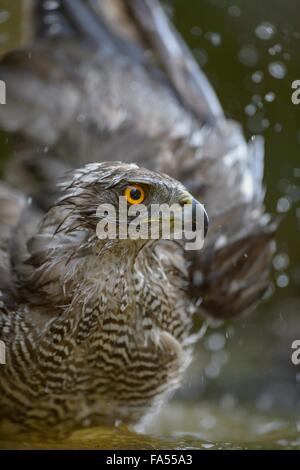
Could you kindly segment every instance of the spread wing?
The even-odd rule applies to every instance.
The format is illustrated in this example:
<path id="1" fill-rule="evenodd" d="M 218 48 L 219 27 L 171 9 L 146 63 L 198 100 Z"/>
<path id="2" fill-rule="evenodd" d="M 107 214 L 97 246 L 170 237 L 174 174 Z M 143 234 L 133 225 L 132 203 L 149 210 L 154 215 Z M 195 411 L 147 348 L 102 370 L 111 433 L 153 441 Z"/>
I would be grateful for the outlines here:
<path id="1" fill-rule="evenodd" d="M 204 202 L 210 215 L 211 227 L 205 247 L 200 253 L 189 253 L 191 280 L 190 289 L 192 296 L 204 298 L 202 306 L 211 314 L 222 317 L 236 314 L 254 305 L 265 293 L 268 287 L 268 276 L 273 247 L 272 241 L 275 225 L 264 213 L 262 180 L 263 170 L 263 142 L 259 138 L 247 145 L 239 125 L 225 119 L 222 109 L 214 92 L 185 45 L 166 17 L 156 0 L 109 0 L 102 1 L 62 0 L 53 21 L 44 21 L 49 12 L 42 9 L 42 2 L 38 2 L 38 21 L 35 40 L 26 50 L 11 53 L 1 63 L 0 74 L 7 84 L 7 105 L 0 108 L 0 126 L 11 135 L 16 157 L 10 160 L 6 174 L 8 181 L 16 181 L 45 208 L 52 199 L 55 180 L 66 168 L 77 167 L 86 162 L 114 160 L 133 161 L 151 169 L 159 169 L 182 181 L 197 198 Z"/>

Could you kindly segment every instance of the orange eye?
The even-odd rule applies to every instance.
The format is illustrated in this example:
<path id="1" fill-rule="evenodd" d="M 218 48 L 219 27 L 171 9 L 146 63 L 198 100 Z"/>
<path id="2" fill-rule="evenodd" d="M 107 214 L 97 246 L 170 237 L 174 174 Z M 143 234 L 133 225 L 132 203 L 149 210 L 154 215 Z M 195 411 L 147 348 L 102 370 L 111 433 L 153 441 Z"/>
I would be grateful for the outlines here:
<path id="1" fill-rule="evenodd" d="M 125 188 L 124 192 L 124 196 L 126 197 L 128 203 L 131 204 L 140 204 L 144 201 L 145 195 L 143 188 L 139 185 L 137 184 L 133 184 Z"/>

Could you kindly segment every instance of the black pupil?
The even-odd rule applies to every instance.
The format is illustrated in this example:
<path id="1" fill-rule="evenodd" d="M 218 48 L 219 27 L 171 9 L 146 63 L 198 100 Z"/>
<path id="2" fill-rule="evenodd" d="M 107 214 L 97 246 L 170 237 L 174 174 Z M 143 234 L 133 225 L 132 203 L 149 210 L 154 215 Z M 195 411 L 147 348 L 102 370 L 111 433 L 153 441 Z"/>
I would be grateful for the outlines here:
<path id="1" fill-rule="evenodd" d="M 135 200 L 139 200 L 141 196 L 141 191 L 139 189 L 135 188 L 133 188 L 132 190 L 131 188 L 130 195 L 131 199 Z"/>

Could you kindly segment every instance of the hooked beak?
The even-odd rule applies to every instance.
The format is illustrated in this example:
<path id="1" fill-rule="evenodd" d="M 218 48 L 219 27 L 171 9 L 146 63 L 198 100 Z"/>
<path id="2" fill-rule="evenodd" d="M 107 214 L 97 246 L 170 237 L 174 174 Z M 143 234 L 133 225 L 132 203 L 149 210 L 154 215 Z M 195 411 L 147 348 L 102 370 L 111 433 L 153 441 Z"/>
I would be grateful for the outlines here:
<path id="1" fill-rule="evenodd" d="M 196 228 L 196 223 L 197 219 L 196 216 L 199 206 L 201 206 L 201 210 L 203 214 L 203 217 L 204 237 L 206 237 L 208 230 L 209 220 L 208 215 L 203 205 L 199 203 L 196 199 L 193 198 L 192 201 L 192 230 L 195 231 L 197 227 Z"/>
<path id="2" fill-rule="evenodd" d="M 182 207 L 187 204 L 191 204 L 192 206 L 192 231 L 196 231 L 198 227 L 197 226 L 198 222 L 198 218 L 197 215 L 199 210 L 201 212 L 200 213 L 203 218 L 203 225 L 204 239 L 206 236 L 208 231 L 209 221 L 208 215 L 203 205 L 189 194 L 182 196 L 184 197 L 180 199 L 180 204 Z"/>

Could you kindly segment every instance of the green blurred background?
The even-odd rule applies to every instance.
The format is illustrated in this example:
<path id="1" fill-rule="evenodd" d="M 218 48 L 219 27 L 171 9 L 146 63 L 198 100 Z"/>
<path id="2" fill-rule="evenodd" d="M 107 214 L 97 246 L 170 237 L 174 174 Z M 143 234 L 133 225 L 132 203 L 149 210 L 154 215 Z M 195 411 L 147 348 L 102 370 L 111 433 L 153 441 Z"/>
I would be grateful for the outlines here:
<path id="1" fill-rule="evenodd" d="M 187 375 L 186 385 L 163 411 L 160 419 L 146 428 L 148 432 L 175 436 L 184 435 L 183 443 L 190 442 L 191 438 L 206 440 L 224 440 L 247 441 L 252 434 L 244 429 L 250 426 L 257 439 L 271 439 L 280 447 L 300 447 L 300 367 L 291 363 L 291 345 L 293 340 L 300 339 L 300 176 L 300 105 L 294 105 L 291 100 L 293 80 L 300 79 L 300 0 L 164 0 L 166 10 L 215 88 L 227 116 L 241 123 L 248 139 L 256 133 L 265 137 L 265 168 L 266 208 L 273 215 L 279 214 L 284 217 L 277 235 L 277 253 L 273 262 L 273 284 L 269 298 L 250 315 L 229 323 L 215 322 L 198 349 L 197 355 Z M 2 0 L 0 4 L 0 47 L 1 52 L 25 41 L 31 30 L 25 7 L 23 11 L 23 25 L 20 30 L 19 12 L 14 9 L 18 2 Z M 0 168 L 9 156 L 9 137 L 0 132 Z M 29 0 L 18 4 L 29 5 Z"/>
<path id="2" fill-rule="evenodd" d="M 207 359 L 204 360 L 205 368 L 203 394 L 220 398 L 224 392 L 238 400 L 248 400 L 256 406 L 266 409 L 277 408 L 288 410 L 292 413 L 300 407 L 300 369 L 291 363 L 291 340 L 300 338 L 300 180 L 300 105 L 294 105 L 291 100 L 292 82 L 300 77 L 300 30 L 299 25 L 300 3 L 296 0 L 233 0 L 173 0 L 166 3 L 173 20 L 213 85 L 224 107 L 227 116 L 240 122 L 248 139 L 256 133 L 265 137 L 265 168 L 266 208 L 273 215 L 279 214 L 284 217 L 277 235 L 278 250 L 273 263 L 274 267 L 272 295 L 249 317 L 241 319 L 234 324 L 217 327 L 220 344 L 225 341 L 224 350 L 228 356 L 215 361 L 207 371 Z"/>

